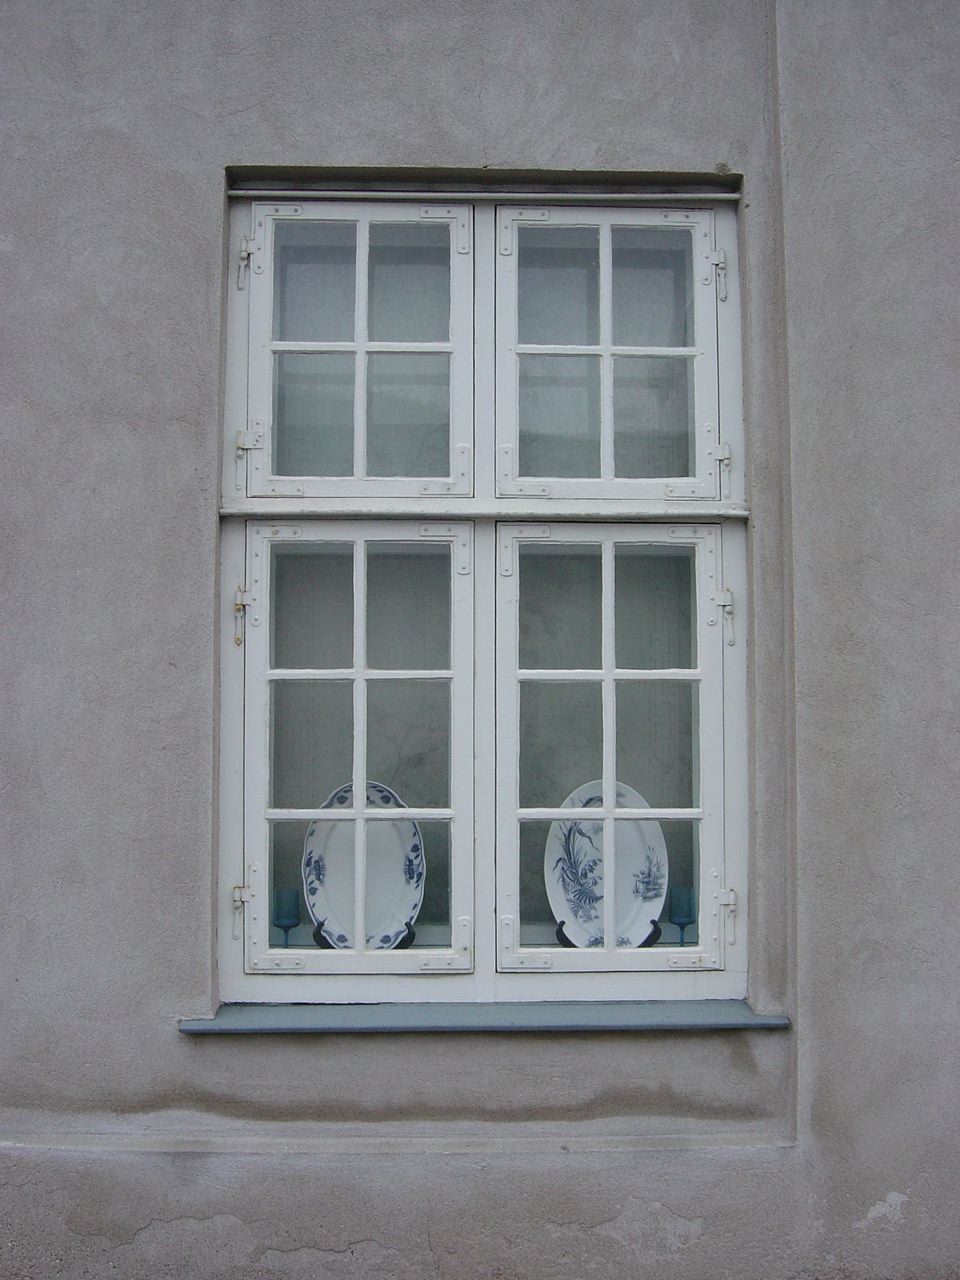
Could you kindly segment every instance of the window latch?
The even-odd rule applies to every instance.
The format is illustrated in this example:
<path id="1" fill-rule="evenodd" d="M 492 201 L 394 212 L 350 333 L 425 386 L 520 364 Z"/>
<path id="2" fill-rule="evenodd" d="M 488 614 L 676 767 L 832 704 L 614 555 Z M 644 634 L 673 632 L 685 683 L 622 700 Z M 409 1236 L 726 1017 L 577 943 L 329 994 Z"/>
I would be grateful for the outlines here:
<path id="1" fill-rule="evenodd" d="M 252 603 L 252 597 L 250 592 L 238 586 L 234 598 L 235 638 L 235 644 L 240 647 L 243 643 L 244 633 L 244 623 L 246 611 Z M 234 895 L 235 905 L 238 900 L 236 896 L 238 890 L 235 886 Z"/>
<path id="2" fill-rule="evenodd" d="M 721 302 L 726 302 L 728 297 L 727 288 L 727 263 L 725 250 L 710 251 L 707 255 L 708 267 L 703 279 L 703 284 L 710 284 L 715 274 L 718 291 L 718 297 Z"/>
<path id="3" fill-rule="evenodd" d="M 234 885 L 232 892 L 233 907 L 234 913 L 232 938 L 237 941 L 240 936 L 240 929 L 242 920 L 244 904 L 253 900 L 253 893 L 247 885 Z"/>
<path id="4" fill-rule="evenodd" d="M 729 927 L 726 941 L 732 945 L 736 943 L 736 929 L 737 895 L 735 890 L 729 889 L 717 892 L 718 906 L 725 906 L 728 910 Z"/>
<path id="5" fill-rule="evenodd" d="M 253 243 L 249 237 L 245 234 L 241 236 L 239 256 L 239 260 L 237 280 L 237 289 L 242 291 L 244 289 L 245 277 L 253 251 Z"/>

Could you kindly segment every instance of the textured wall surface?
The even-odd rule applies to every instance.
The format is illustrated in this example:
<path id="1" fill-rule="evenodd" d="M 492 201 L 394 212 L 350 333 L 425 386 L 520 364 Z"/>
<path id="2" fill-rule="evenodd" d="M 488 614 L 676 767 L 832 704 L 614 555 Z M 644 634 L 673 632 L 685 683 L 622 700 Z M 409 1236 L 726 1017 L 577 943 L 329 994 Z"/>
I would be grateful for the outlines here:
<path id="1" fill-rule="evenodd" d="M 4 687 L 2 692 L 3 1036 L 0 1040 L 0 1276 L 627 1277 L 950 1277 L 960 1254 L 955 1128 L 960 1042 L 950 904 L 958 886 L 956 531 L 958 267 L 950 227 L 957 161 L 960 12 L 952 2 L 707 0 L 536 0 L 275 3 L 7 0 L 3 77 L 2 330 Z M 215 1004 L 211 899 L 215 809 L 217 465 L 224 291 L 225 165 L 742 173 L 745 390 L 752 480 L 753 1001 L 795 1014 L 793 1034 L 185 1039 L 176 1019 Z"/>

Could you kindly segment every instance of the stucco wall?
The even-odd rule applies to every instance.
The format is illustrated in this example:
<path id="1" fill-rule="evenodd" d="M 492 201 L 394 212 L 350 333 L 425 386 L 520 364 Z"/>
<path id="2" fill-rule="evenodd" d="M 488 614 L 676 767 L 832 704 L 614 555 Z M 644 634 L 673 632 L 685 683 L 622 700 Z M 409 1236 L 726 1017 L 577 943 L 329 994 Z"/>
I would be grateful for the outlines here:
<path id="1" fill-rule="evenodd" d="M 956 1269 L 960 1228 L 954 1208 L 958 1040 L 948 903 L 956 882 L 954 563 L 956 265 L 947 218 L 956 144 L 958 15 L 952 4 L 727 2 L 375 3 L 49 3 L 7 5 L 2 220 L 6 490 L 2 518 L 5 643 L 2 961 L 7 980 L 1 1053 L 2 1275 L 619 1276 L 947 1276 Z M 227 164 L 743 174 L 744 348 L 752 498 L 754 839 L 751 996 L 760 1007 L 791 1010 L 795 1034 L 184 1039 L 175 1020 L 215 1004 L 211 897 L 215 802 L 217 490 Z"/>

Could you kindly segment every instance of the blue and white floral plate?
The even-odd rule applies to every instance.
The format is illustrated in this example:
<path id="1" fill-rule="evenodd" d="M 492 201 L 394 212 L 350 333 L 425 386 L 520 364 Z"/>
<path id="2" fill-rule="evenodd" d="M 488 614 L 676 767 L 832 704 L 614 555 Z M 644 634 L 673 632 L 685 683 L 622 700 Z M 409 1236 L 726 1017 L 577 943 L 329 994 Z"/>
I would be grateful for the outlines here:
<path id="1" fill-rule="evenodd" d="M 572 818 L 552 822 L 545 847 L 544 864 L 545 885 L 551 910 L 570 942 L 579 947 L 603 947 L 604 880 L 603 871 L 603 822 Z M 667 891 L 668 861 L 664 838 L 658 821 L 618 820 L 615 868 L 615 915 L 618 947 L 638 947 L 648 937 L 663 908 Z M 576 789 L 562 802 L 565 808 L 602 807 L 602 783 L 594 780 Z M 618 807 L 649 808 L 647 802 L 633 789 L 618 782 L 615 787 Z"/>
<path id="2" fill-rule="evenodd" d="M 372 950 L 392 950 L 407 935 L 407 926 L 415 920 L 422 904 L 425 878 L 425 864 L 420 827 L 414 820 L 401 818 L 366 822 L 366 946 Z M 353 946 L 354 897 L 354 824 L 352 820 L 339 821 L 318 819 L 311 823 L 306 834 L 302 864 L 304 896 L 311 917 L 331 946 L 342 950 Z M 367 808 L 405 808 L 403 801 L 387 786 L 373 781 L 367 781 Z M 353 795 L 353 784 L 347 784 L 334 791 L 323 805 L 324 809 L 351 808 Z"/>

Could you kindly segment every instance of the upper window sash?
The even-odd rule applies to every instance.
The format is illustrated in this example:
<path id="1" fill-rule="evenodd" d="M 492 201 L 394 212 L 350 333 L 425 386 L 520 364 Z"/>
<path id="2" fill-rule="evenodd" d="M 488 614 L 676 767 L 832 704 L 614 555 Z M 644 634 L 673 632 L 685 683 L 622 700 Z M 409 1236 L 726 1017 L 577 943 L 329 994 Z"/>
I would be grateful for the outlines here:
<path id="1" fill-rule="evenodd" d="M 246 496 L 280 497 L 465 495 L 472 492 L 473 402 L 473 231 L 470 205 L 419 203 L 316 202 L 253 205 L 251 233 L 242 243 L 239 283 L 249 279 L 248 419 L 246 432 L 237 440 L 238 463 L 246 468 Z"/>
<path id="2" fill-rule="evenodd" d="M 497 337 L 497 492 L 501 496 L 660 499 L 721 498 L 717 317 L 717 251 L 712 211 L 524 207 L 501 207 L 497 214 L 496 293 Z"/>

